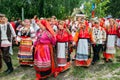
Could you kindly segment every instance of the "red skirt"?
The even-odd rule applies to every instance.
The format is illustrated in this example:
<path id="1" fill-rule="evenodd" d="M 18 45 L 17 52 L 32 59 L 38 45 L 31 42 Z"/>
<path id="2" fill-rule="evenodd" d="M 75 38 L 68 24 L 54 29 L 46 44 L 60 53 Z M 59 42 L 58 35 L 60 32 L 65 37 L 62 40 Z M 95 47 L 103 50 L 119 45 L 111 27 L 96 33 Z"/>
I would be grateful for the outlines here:
<path id="1" fill-rule="evenodd" d="M 34 63 L 35 64 L 34 68 L 36 71 L 36 75 L 37 79 L 43 79 L 48 77 L 54 73 L 55 69 L 55 62 L 54 58 L 53 54 L 54 56 L 53 52 L 53 48 L 51 44 L 47 44 L 49 47 L 50 51 L 50 52 L 51 66 L 45 67 L 37 67 L 39 66 Z M 34 55 L 38 54 L 36 51 L 38 50 L 42 51 L 43 50 L 39 50 L 42 48 L 40 47 L 39 46 L 40 49 L 37 48 L 37 47 L 35 47 L 35 51 Z M 44 54 L 39 54 L 40 56 L 44 57 Z M 44 46 L 44 44 L 40 44 L 40 46 Z M 35 57 L 34 57 L 35 59 L 37 58 Z M 45 45 L 46 45 L 46 44 L 45 44 Z"/>
<path id="2" fill-rule="evenodd" d="M 92 59 L 87 59 L 89 60 L 80 60 L 82 61 L 75 60 L 75 66 L 86 66 L 86 67 L 90 66 Z"/>
<path id="3" fill-rule="evenodd" d="M 109 59 L 114 58 L 114 54 L 105 53 L 105 51 L 103 54 L 104 58 Z"/>
<path id="4" fill-rule="evenodd" d="M 58 66 L 55 70 L 54 77 L 57 77 L 60 72 L 63 72 L 69 69 L 71 65 L 71 63 L 69 62 L 67 62 L 66 66 Z"/>

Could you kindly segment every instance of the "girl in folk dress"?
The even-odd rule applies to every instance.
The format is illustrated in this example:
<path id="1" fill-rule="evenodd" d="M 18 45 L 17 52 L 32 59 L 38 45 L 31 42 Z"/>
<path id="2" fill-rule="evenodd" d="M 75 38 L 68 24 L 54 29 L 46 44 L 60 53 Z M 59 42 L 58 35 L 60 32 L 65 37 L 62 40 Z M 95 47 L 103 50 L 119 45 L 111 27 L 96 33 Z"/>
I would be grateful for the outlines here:
<path id="1" fill-rule="evenodd" d="M 26 19 L 24 21 L 24 26 L 20 28 L 19 32 L 18 30 L 18 35 L 17 39 L 20 43 L 18 55 L 20 65 L 33 65 L 33 44 L 35 37 L 35 32 L 32 26 L 30 26 L 30 20 Z"/>
<path id="2" fill-rule="evenodd" d="M 36 71 L 36 80 L 43 79 L 49 76 L 54 73 L 55 67 L 55 63 L 53 51 L 53 45 L 55 45 L 56 40 L 53 29 L 51 27 L 49 23 L 47 22 L 49 21 L 43 20 L 37 22 L 40 28 L 37 32 L 37 39 L 34 44 L 35 48 L 34 57 L 34 67 Z"/>
<path id="3" fill-rule="evenodd" d="M 105 59 L 108 63 L 109 60 L 111 63 L 111 59 L 114 58 L 114 54 L 116 53 L 115 46 L 115 42 L 117 31 L 115 21 L 112 19 L 109 20 L 110 25 L 106 27 L 108 28 L 106 29 L 107 31 L 107 39 L 106 48 L 106 52 L 104 54 Z"/>
<path id="4" fill-rule="evenodd" d="M 77 66 L 89 66 L 91 63 L 91 59 L 89 59 L 88 55 L 89 57 L 89 48 L 90 34 L 90 28 L 83 23 L 85 22 L 81 22 L 81 25 L 79 25 L 80 28 L 79 29 L 76 33 L 76 34 L 74 38 L 74 43 L 76 43 L 77 47 L 77 51 L 76 55 L 75 64 Z"/>
<path id="5" fill-rule="evenodd" d="M 72 36 L 67 28 L 65 28 L 64 23 L 64 21 L 60 21 L 58 27 L 59 28 L 56 35 L 57 43 L 57 66 L 58 66 L 55 73 L 55 78 L 58 74 L 59 73 L 66 70 L 70 67 L 70 43 L 72 40 Z"/>

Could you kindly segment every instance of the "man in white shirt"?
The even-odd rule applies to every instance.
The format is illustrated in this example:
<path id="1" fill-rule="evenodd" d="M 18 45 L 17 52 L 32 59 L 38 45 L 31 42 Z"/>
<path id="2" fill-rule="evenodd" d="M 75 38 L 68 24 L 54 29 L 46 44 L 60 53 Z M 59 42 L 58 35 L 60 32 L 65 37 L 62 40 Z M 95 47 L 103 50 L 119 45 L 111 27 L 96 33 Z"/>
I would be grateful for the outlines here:
<path id="1" fill-rule="evenodd" d="M 102 45 L 104 40 L 103 39 L 104 36 L 102 35 L 106 32 L 105 31 L 102 27 L 101 28 L 99 22 L 97 19 L 95 22 L 95 25 L 92 29 L 92 40 L 93 54 L 93 58 L 92 62 L 93 66 L 100 58 L 100 54 L 99 56 L 100 52 L 100 51 L 102 47 Z"/>
<path id="2" fill-rule="evenodd" d="M 15 39 L 16 35 L 16 34 L 13 28 L 10 23 L 7 22 L 7 19 L 4 14 L 0 14 L 0 48 L 2 53 L 3 59 L 7 66 L 7 70 L 5 71 L 4 72 L 8 74 L 12 72 L 13 72 L 13 70 L 12 61 L 10 56 L 9 51 L 10 46 L 12 46 L 12 43 L 11 38 L 14 37 Z M 0 63 L 1 66 L 3 64 L 1 63 Z"/>

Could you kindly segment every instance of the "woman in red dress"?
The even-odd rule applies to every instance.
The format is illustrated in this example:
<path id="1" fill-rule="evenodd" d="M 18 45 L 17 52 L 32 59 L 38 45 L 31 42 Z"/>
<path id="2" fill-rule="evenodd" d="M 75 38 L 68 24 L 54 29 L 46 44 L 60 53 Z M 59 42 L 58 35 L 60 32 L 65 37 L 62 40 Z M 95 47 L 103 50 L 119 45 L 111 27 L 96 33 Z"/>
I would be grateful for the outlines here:
<path id="1" fill-rule="evenodd" d="M 57 66 L 58 66 L 55 71 L 55 76 L 59 75 L 57 74 L 64 71 L 70 68 L 70 43 L 72 40 L 72 36 L 68 29 L 66 28 L 64 24 L 66 23 L 64 21 L 60 21 L 58 27 L 59 28 L 56 35 L 57 43 Z"/>
<path id="2" fill-rule="evenodd" d="M 76 33 L 74 37 L 74 42 L 73 43 L 75 44 L 72 44 L 77 46 L 76 56 L 75 61 L 75 65 L 78 66 L 89 66 L 91 63 L 91 59 L 89 59 L 89 55 L 90 45 L 89 40 L 90 42 L 90 29 L 87 25 L 86 26 L 84 22 L 80 22 L 79 29 Z"/>
<path id="3" fill-rule="evenodd" d="M 56 40 L 53 29 L 51 27 L 48 21 L 44 20 L 39 21 L 37 22 L 40 28 L 37 32 L 37 39 L 34 44 L 35 49 L 34 56 L 34 67 L 36 71 L 36 80 L 43 79 L 49 76 L 54 73 L 55 67 L 55 63 L 53 51 L 53 45 L 55 45 L 56 41 Z"/>

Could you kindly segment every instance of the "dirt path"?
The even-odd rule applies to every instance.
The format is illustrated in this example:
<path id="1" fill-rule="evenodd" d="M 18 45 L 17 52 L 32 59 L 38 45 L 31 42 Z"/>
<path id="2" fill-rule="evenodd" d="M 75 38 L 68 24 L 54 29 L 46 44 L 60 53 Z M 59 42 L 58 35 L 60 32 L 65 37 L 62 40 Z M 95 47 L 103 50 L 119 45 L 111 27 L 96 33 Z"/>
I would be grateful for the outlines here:
<path id="1" fill-rule="evenodd" d="M 107 67 L 103 67 L 102 69 L 98 69 L 102 66 L 99 64 L 98 65 L 92 66 L 91 66 L 88 68 L 86 68 L 86 71 L 90 72 L 92 76 L 86 76 L 83 78 L 76 77 L 72 75 L 71 74 L 73 70 L 72 68 L 66 71 L 61 73 L 55 78 L 53 76 L 46 79 L 47 80 L 98 80 L 98 78 L 102 78 L 99 80 L 102 80 L 103 78 L 103 80 L 107 78 L 108 79 L 109 78 L 116 77 L 120 79 L 120 75 L 119 77 L 120 71 L 120 68 L 117 68 L 112 71 L 106 70 Z M 27 67 L 23 68 L 25 67 L 16 67 L 14 73 L 13 73 L 9 75 L 0 77 L 0 80 L 34 80 L 35 78 L 35 72 L 32 66 L 32 68 Z M 118 73 L 119 73 L 119 74 L 115 74 Z M 99 75 L 100 74 L 102 75 Z"/>
<path id="2" fill-rule="evenodd" d="M 119 77 L 120 79 L 120 76 L 115 74 L 119 72 L 120 72 L 120 68 L 116 69 L 114 71 L 110 72 L 107 74 L 102 76 L 102 78 L 110 78 L 116 76 L 114 77 Z"/>

